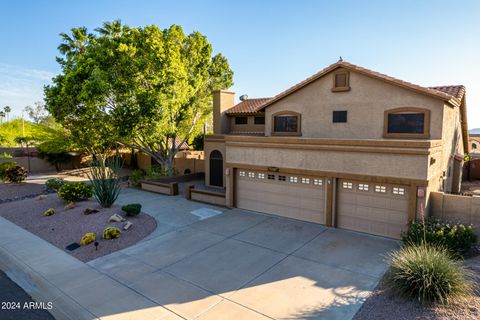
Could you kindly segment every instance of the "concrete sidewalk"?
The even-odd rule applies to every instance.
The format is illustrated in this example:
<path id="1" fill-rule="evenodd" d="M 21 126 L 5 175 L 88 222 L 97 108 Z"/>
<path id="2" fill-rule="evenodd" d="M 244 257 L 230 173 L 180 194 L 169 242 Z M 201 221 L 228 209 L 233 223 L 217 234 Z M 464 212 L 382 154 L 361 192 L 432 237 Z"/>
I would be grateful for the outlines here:
<path id="1" fill-rule="evenodd" d="M 229 210 L 189 201 L 181 197 L 164 196 L 133 189 L 123 189 L 117 204 L 137 202 L 143 204 L 143 211 L 155 217 L 159 226 L 152 234 L 137 244 L 85 264 L 6 220 L 0 217 L 0 267 L 37 301 L 53 301 L 54 309 L 50 311 L 57 319 L 235 319 L 351 319 L 388 267 L 383 255 L 399 245 L 397 241 L 331 228 L 309 223 L 259 214 L 237 209 Z M 218 215 L 204 220 L 190 212 L 196 210 L 217 210 Z"/>

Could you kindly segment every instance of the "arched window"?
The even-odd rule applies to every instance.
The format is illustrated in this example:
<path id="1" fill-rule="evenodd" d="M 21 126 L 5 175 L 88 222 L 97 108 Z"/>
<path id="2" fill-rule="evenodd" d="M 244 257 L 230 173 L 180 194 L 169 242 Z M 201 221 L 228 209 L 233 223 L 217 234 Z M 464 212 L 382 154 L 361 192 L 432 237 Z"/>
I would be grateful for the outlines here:
<path id="1" fill-rule="evenodd" d="M 477 149 L 477 144 L 476 143 L 472 143 L 472 149 Z"/>
<path id="2" fill-rule="evenodd" d="M 213 150 L 210 154 L 209 160 L 210 170 L 210 185 L 215 186 L 223 187 L 223 157 L 220 151 L 216 150 Z"/>

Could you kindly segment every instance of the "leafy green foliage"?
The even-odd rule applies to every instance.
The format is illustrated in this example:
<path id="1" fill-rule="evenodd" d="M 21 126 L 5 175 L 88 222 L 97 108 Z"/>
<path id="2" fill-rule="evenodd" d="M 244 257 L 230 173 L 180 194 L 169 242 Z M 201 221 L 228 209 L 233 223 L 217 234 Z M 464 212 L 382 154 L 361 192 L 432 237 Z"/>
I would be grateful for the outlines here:
<path id="1" fill-rule="evenodd" d="M 116 238 L 120 237 L 121 233 L 120 229 L 119 229 L 115 227 L 106 227 L 108 228 L 104 229 L 102 236 L 103 236 L 103 239 L 108 240 L 116 239 Z"/>
<path id="2" fill-rule="evenodd" d="M 58 191 L 58 196 L 65 201 L 69 203 L 78 201 L 82 200 L 86 200 L 92 197 L 93 193 L 93 189 L 92 186 L 87 184 L 83 182 L 68 182 L 61 186 Z"/>
<path id="3" fill-rule="evenodd" d="M 153 180 L 173 174 L 176 172 L 174 167 L 170 168 L 169 170 L 165 170 L 161 165 L 153 165 L 146 169 L 146 179 Z"/>
<path id="4" fill-rule="evenodd" d="M 13 156 L 6 152 L 2 152 L 4 153 L 0 154 L 0 159 L 9 159 L 13 158 Z"/>
<path id="5" fill-rule="evenodd" d="M 200 151 L 204 150 L 204 135 L 205 134 L 201 133 L 197 135 L 196 135 L 192 141 L 190 145 L 192 146 L 194 150 L 196 150 Z"/>
<path id="6" fill-rule="evenodd" d="M 142 206 L 140 205 L 142 204 L 135 203 L 131 203 L 133 204 L 124 205 L 121 209 L 125 212 L 127 216 L 134 216 L 138 215 L 141 211 Z"/>
<path id="7" fill-rule="evenodd" d="M 425 234 L 422 222 L 419 220 L 412 222 L 408 230 L 402 234 L 402 239 L 405 244 L 414 244 L 418 245 L 424 241 L 424 233 L 425 235 L 425 239 L 428 244 L 444 246 L 454 254 L 465 256 L 470 253 L 477 240 L 474 231 L 473 226 L 469 225 L 450 223 L 446 222 L 434 217 L 431 217 L 425 220 Z"/>
<path id="8" fill-rule="evenodd" d="M 6 182 L 17 183 L 23 182 L 27 177 L 28 170 L 23 167 L 17 165 L 7 169 L 5 172 L 3 180 Z"/>
<path id="9" fill-rule="evenodd" d="M 120 181 L 118 177 L 118 173 L 121 167 L 121 158 L 117 157 L 112 157 L 105 161 L 101 159 L 93 160 L 90 166 L 89 179 L 93 188 L 93 194 L 102 207 L 107 208 L 111 207 L 117 199 L 120 192 Z"/>
<path id="10" fill-rule="evenodd" d="M 129 180 L 130 184 L 137 187 L 140 185 L 140 181 L 144 179 L 146 174 L 143 170 L 139 169 L 136 169 L 131 172 L 129 176 Z"/>
<path id="11" fill-rule="evenodd" d="M 112 21 L 95 30 L 97 34 L 91 34 L 84 28 L 74 28 L 71 35 L 62 34 L 63 41 L 59 48 L 62 57 L 58 59 L 63 73 L 54 78 L 53 84 L 45 88 L 47 108 L 55 118 L 70 131 L 77 141 L 89 150 L 98 153 L 117 142 L 144 152 L 155 158 L 170 174 L 175 155 L 180 151 L 180 146 L 201 130 L 204 122 L 211 114 L 212 90 L 229 88 L 232 84 L 233 73 L 230 69 L 227 59 L 220 54 L 212 55 L 213 49 L 205 36 L 198 32 L 186 35 L 180 26 L 175 25 L 161 31 L 156 25 L 134 28 L 123 25 L 118 21 Z"/>
<path id="12" fill-rule="evenodd" d="M 58 191 L 64 184 L 69 183 L 62 178 L 50 178 L 52 179 L 48 179 L 45 184 L 48 189 Z"/>
<path id="13" fill-rule="evenodd" d="M 5 162 L 1 164 L 0 165 L 0 178 L 3 182 L 5 179 L 6 173 L 8 169 L 15 167 L 17 164 L 16 162 L 12 161 L 7 161 L 9 162 Z"/>
<path id="14" fill-rule="evenodd" d="M 390 268 L 386 275 L 386 283 L 392 290 L 400 294 L 417 300 L 422 303 L 429 303 L 433 302 L 444 303 L 448 303 L 456 299 L 470 294 L 472 289 L 472 285 L 467 279 L 468 274 L 460 262 L 453 259 L 447 248 L 423 244 L 403 247 L 399 250 L 392 253 L 390 257 L 392 259 Z"/>

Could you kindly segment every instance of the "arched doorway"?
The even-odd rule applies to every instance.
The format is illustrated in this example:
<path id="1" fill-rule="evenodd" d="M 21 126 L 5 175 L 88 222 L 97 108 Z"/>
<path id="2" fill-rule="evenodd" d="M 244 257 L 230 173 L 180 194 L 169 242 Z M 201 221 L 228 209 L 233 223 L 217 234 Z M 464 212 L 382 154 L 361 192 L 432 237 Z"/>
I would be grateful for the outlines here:
<path id="1" fill-rule="evenodd" d="M 215 186 L 223 187 L 223 157 L 220 151 L 216 150 L 213 150 L 210 154 L 209 160 L 210 170 L 210 185 Z"/>

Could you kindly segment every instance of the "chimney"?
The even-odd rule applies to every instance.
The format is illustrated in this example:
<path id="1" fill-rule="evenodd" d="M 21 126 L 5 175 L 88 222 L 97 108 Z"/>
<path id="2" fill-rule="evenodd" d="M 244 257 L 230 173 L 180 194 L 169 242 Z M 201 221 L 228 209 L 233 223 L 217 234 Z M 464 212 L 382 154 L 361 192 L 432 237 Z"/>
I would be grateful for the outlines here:
<path id="1" fill-rule="evenodd" d="M 222 90 L 217 90 L 213 92 L 213 128 L 214 134 L 225 134 L 229 132 L 229 124 L 228 117 L 224 112 L 234 106 L 234 99 L 235 93 L 230 91 Z"/>

